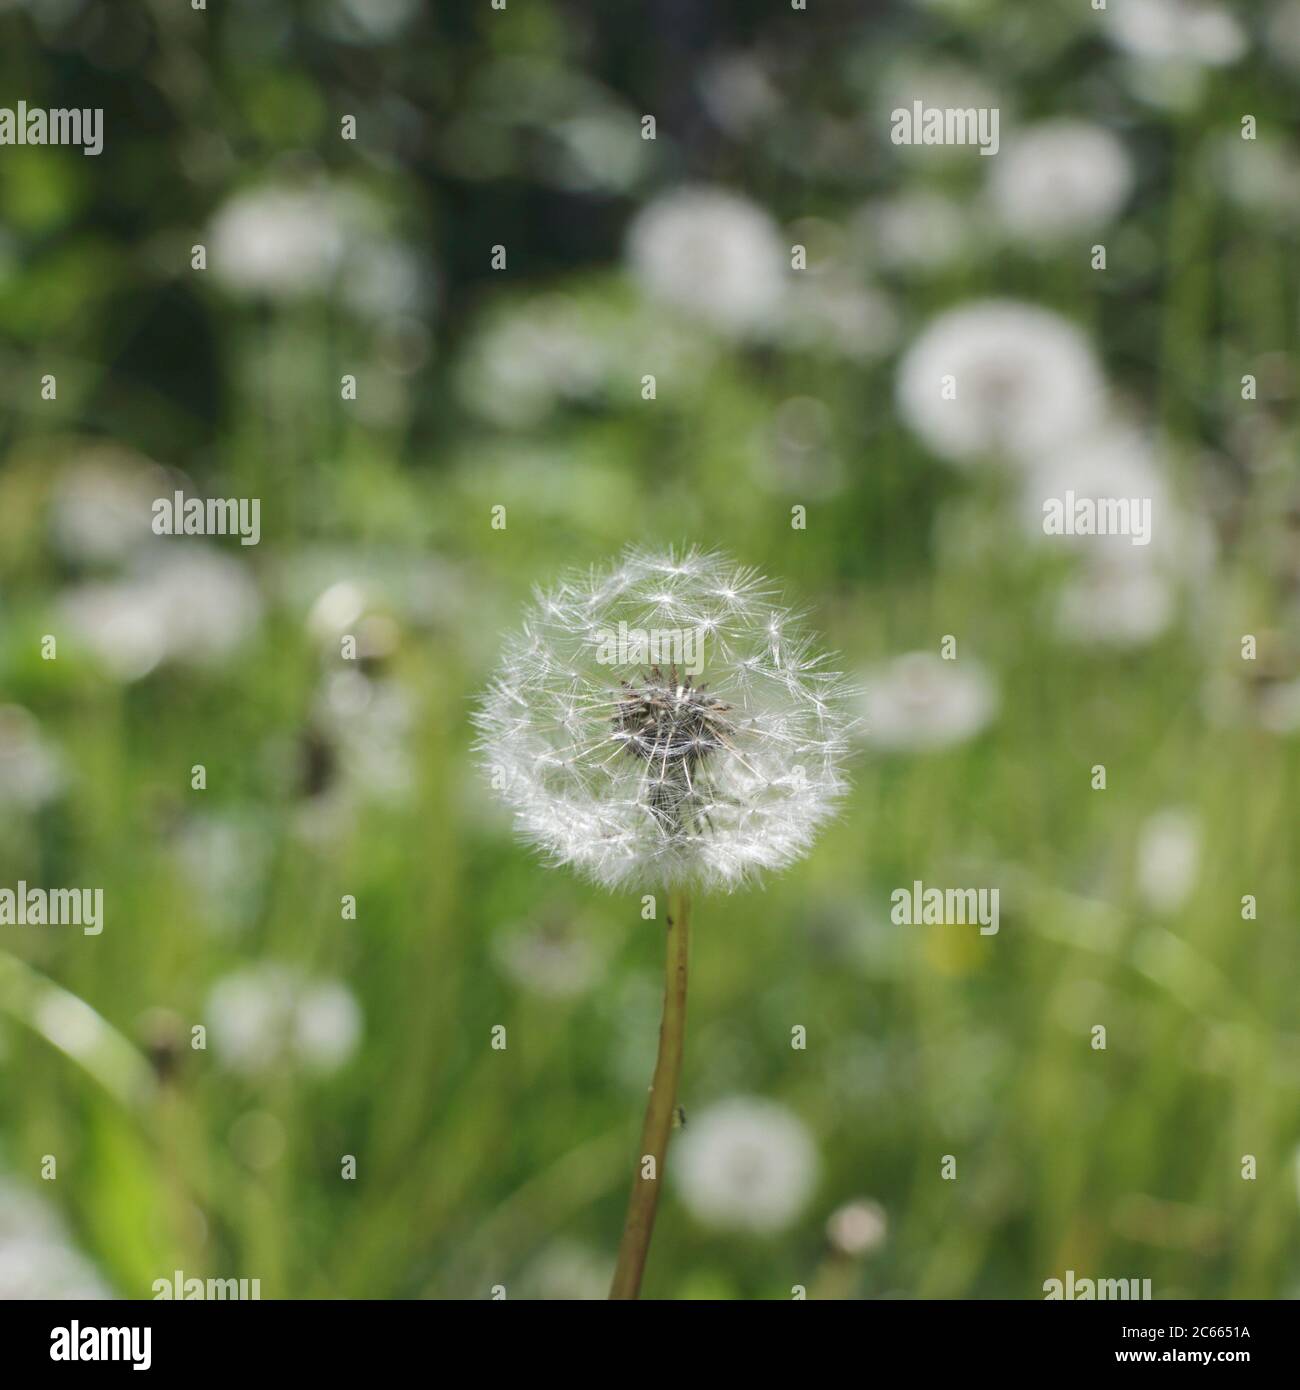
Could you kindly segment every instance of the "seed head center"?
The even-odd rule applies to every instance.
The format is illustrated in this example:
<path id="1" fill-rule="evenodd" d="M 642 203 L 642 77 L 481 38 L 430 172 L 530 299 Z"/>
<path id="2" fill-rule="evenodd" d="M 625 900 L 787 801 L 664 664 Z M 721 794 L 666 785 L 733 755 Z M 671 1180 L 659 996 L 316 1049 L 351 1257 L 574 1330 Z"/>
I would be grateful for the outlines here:
<path id="1" fill-rule="evenodd" d="M 718 748 L 729 746 L 731 727 L 726 717 L 731 707 L 708 692 L 706 685 L 695 685 L 693 674 L 680 675 L 675 665 L 667 670 L 653 665 L 636 681 L 621 680 L 622 693 L 616 698 L 613 717 L 614 728 L 625 737 L 625 747 L 632 756 L 668 766 L 680 765 L 690 772 Z"/>

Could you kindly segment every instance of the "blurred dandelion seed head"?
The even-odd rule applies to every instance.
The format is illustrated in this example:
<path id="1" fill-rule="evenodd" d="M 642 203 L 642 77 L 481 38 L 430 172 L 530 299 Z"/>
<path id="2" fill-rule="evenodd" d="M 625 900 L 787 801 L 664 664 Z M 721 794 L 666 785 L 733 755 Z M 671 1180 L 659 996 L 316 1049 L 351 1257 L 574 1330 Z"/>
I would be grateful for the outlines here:
<path id="1" fill-rule="evenodd" d="M 933 653 L 915 650 L 864 672 L 862 680 L 865 718 L 861 730 L 866 740 L 877 747 L 893 751 L 918 751 L 942 749 L 964 742 L 981 732 L 996 716 L 1000 701 L 996 683 L 980 664 L 967 657 L 958 662 L 948 661 Z"/>
<path id="2" fill-rule="evenodd" d="M 878 1250 L 885 1242 L 888 1226 L 885 1210 L 879 1203 L 866 1199 L 858 1199 L 844 1204 L 833 1212 L 826 1222 L 827 1237 L 833 1248 L 842 1254 L 852 1257 L 861 1257 Z"/>
<path id="3" fill-rule="evenodd" d="M 14 705 L 0 705 L 0 814 L 10 809 L 25 811 L 35 810 L 58 796 L 63 789 L 66 780 L 63 757 L 52 743 L 45 738 L 36 719 L 24 708 Z"/>
<path id="4" fill-rule="evenodd" d="M 1058 442 L 1092 430 L 1105 411 L 1105 387 L 1100 365 L 1084 334 L 1073 323 L 1049 310 L 1009 299 L 970 302 L 937 316 L 918 336 L 901 359 L 895 384 L 899 414 L 935 454 L 952 463 L 967 464 L 986 456 L 1023 467 Z"/>
<path id="5" fill-rule="evenodd" d="M 93 1265 L 73 1245 L 55 1208 L 40 1195 L 5 1177 L 0 1177 L 0 1301 L 85 1299 L 94 1301 L 113 1297 Z"/>
<path id="6" fill-rule="evenodd" d="M 629 230 L 627 251 L 633 274 L 650 297 L 671 304 L 725 334 L 762 336 L 774 324 L 785 289 L 785 254 L 776 222 L 760 207 L 735 192 L 707 186 L 684 186 L 662 194 L 638 213 Z"/>
<path id="7" fill-rule="evenodd" d="M 1133 165 L 1121 140 L 1101 125 L 1074 119 L 1054 119 L 1029 128 L 1011 142 L 990 176 L 990 192 L 998 220 L 1011 236 L 1031 242 L 1055 241 L 1105 226 L 1117 215 L 1128 196 L 1134 181 Z"/>
<path id="8" fill-rule="evenodd" d="M 673 1169 L 682 1201 L 699 1222 L 710 1227 L 765 1234 L 783 1230 L 800 1216 L 815 1188 L 820 1167 L 816 1147 L 806 1126 L 795 1114 L 779 1103 L 749 1096 L 734 1096 L 711 1105 L 692 1120 L 678 1142 Z"/>
<path id="9" fill-rule="evenodd" d="M 1229 9 L 1210 0 L 1125 0 L 1124 4 L 1113 6 L 1108 16 L 1108 31 L 1115 44 L 1133 58 L 1151 62 L 1170 62 L 1195 66 L 1219 67 L 1233 63 L 1243 55 L 1249 46 L 1248 36 Z"/>
<path id="10" fill-rule="evenodd" d="M 1185 808 L 1167 808 L 1150 817 L 1142 824 L 1138 838 L 1137 859 L 1138 889 L 1146 906 L 1157 912 L 1173 913 L 1184 905 L 1194 887 L 1200 864 L 1202 837 L 1198 816 Z"/>
<path id="11" fill-rule="evenodd" d="M 250 1075 L 260 1075 L 292 1061 L 320 1074 L 332 1073 L 349 1060 L 360 1042 L 362 1022 L 361 1010 L 350 990 L 338 979 L 310 979 L 296 967 L 264 962 L 220 978 L 210 993 L 207 1006 L 215 1052 L 223 1067 Z"/>

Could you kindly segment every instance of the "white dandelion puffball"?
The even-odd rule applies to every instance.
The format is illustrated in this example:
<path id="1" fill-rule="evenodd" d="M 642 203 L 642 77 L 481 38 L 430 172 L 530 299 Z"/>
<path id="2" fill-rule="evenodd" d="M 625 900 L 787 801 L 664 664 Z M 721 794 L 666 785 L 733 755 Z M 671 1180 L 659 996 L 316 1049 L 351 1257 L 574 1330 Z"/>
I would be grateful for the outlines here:
<path id="1" fill-rule="evenodd" d="M 1145 551 L 1114 548 L 1090 553 L 1082 569 L 1065 583 L 1055 601 L 1055 626 L 1062 639 L 1075 644 L 1122 648 L 1139 646 L 1157 639 L 1169 626 L 1176 615 L 1177 597 L 1174 583 L 1162 567 L 1146 558 Z"/>
<path id="2" fill-rule="evenodd" d="M 14 705 L 0 705 L 0 813 L 13 809 L 29 811 L 39 808 L 59 795 L 66 782 L 63 757 L 44 736 L 35 718 L 24 708 Z"/>
<path id="3" fill-rule="evenodd" d="M 162 491 L 160 473 L 147 460 L 115 445 L 87 447 L 55 480 L 51 498 L 51 532 L 54 545 L 64 557 L 79 563 L 114 563 L 127 561 L 135 550 L 153 538 L 149 521 L 151 503 Z"/>
<path id="4" fill-rule="evenodd" d="M 856 1199 L 837 1208 L 827 1220 L 826 1232 L 831 1245 L 842 1254 L 858 1257 L 872 1253 L 884 1245 L 888 1230 L 888 1220 L 885 1210 L 879 1203 L 866 1199 Z"/>
<path id="5" fill-rule="evenodd" d="M 164 661 L 199 667 L 216 667 L 228 658 L 254 633 L 261 621 L 263 602 L 256 583 L 246 565 L 217 549 L 190 541 L 184 551 L 159 541 L 145 547 L 121 577 L 87 581 L 65 592 L 61 601 L 63 616 L 75 634 L 111 674 L 125 681 L 140 679 Z"/>
<path id="6" fill-rule="evenodd" d="M 704 1226 L 768 1235 L 789 1226 L 803 1211 L 817 1183 L 819 1164 L 814 1142 L 802 1121 L 784 1106 L 764 1099 L 738 1096 L 716 1103 L 690 1119 L 676 1146 L 673 1169 L 678 1192 L 685 1206 Z"/>
<path id="7" fill-rule="evenodd" d="M 593 986 L 601 976 L 604 963 L 594 936 L 573 928 L 572 920 L 567 916 L 561 919 L 524 922 L 497 934 L 492 941 L 492 949 L 498 965 L 506 975 L 521 987 L 542 996 L 557 999 L 576 997 Z"/>
<path id="8" fill-rule="evenodd" d="M 1179 62 L 1213 67 L 1230 64 L 1243 55 L 1248 45 L 1247 35 L 1231 12 L 1211 0 L 1125 0 L 1108 10 L 1107 25 L 1114 43 L 1132 56 L 1142 60 Z"/>
<path id="9" fill-rule="evenodd" d="M 287 302 L 337 290 L 340 301 L 360 317 L 373 319 L 421 314 L 436 284 L 418 249 L 387 231 L 382 207 L 357 187 L 320 180 L 309 184 L 271 183 L 250 186 L 233 194 L 216 212 L 208 230 L 210 261 L 216 280 L 233 293 Z"/>
<path id="10" fill-rule="evenodd" d="M 930 323 L 908 349 L 900 364 L 896 381 L 897 405 L 903 419 L 939 457 L 961 465 L 990 454 L 1024 464 L 1057 441 L 1091 430 L 1102 415 L 1105 403 L 1104 381 L 1093 351 L 1079 329 L 1056 313 L 1016 301 L 977 301 L 946 312 Z"/>
<path id="11" fill-rule="evenodd" d="M 458 392 L 470 408 L 494 423 L 523 427 L 537 425 L 559 401 L 598 401 L 606 391 L 614 350 L 597 317 L 569 295 L 556 293 L 537 296 L 521 308 L 517 306 L 479 326 L 463 358 L 456 380 Z"/>
<path id="12" fill-rule="evenodd" d="M 1031 242 L 1050 241 L 1089 232 L 1107 224 L 1123 206 L 1133 184 L 1133 167 L 1122 142 L 1104 127 L 1079 120 L 1054 120 L 1028 129 L 1008 143 L 990 176 L 990 193 L 998 220 L 1011 235 Z"/>
<path id="13" fill-rule="evenodd" d="M 0 1239 L 0 1301 L 105 1300 L 113 1297 L 93 1266 L 76 1250 L 63 1243 Z"/>
<path id="14" fill-rule="evenodd" d="M 486 311 L 473 328 L 453 376 L 457 393 L 469 409 L 494 425 L 522 429 L 534 428 L 558 407 L 579 404 L 602 406 L 618 400 L 627 379 L 640 379 L 639 365 L 649 358 L 655 362 L 660 390 L 685 389 L 708 365 L 712 350 L 692 325 L 661 306 L 636 301 L 632 306 L 603 292 L 580 294 L 554 289 Z"/>
<path id="15" fill-rule="evenodd" d="M 1050 501 L 1064 504 L 1069 493 L 1077 501 L 1085 499 L 1097 503 L 1109 498 L 1149 505 L 1150 530 L 1141 548 L 1150 548 L 1152 555 L 1163 554 L 1175 538 L 1174 507 L 1165 475 L 1158 461 L 1155 440 L 1139 428 L 1113 424 L 1089 436 L 1062 442 L 1060 447 L 1045 453 L 1024 473 L 1019 512 L 1027 536 L 1036 541 L 1047 539 L 1044 529 L 1045 508 Z M 1051 540 L 1078 549 L 1134 548 L 1131 533 L 1052 536 Z"/>
<path id="16" fill-rule="evenodd" d="M 931 652 L 919 651 L 905 654 L 880 667 L 867 671 L 863 678 L 863 737 L 874 746 L 893 751 L 925 751 L 949 747 L 971 738 L 987 726 L 997 712 L 999 700 L 996 685 L 984 669 L 969 658 L 950 662 Z"/>
<path id="17" fill-rule="evenodd" d="M 271 185 L 245 189 L 233 195 L 216 213 L 209 230 L 211 260 L 215 276 L 233 290 L 288 298 L 326 289 L 342 262 L 348 239 L 341 203 L 330 191 L 319 187 L 301 189 Z"/>
<path id="18" fill-rule="evenodd" d="M 292 1060 L 324 1074 L 340 1068 L 355 1052 L 362 1030 L 362 1015 L 355 998 L 345 985 L 334 979 L 310 979 L 294 967 L 264 962 L 221 978 L 210 993 L 207 1007 L 216 1056 L 229 1069 L 251 1075 L 263 1073 Z"/>
<path id="19" fill-rule="evenodd" d="M 627 250 L 633 273 L 651 298 L 663 300 L 728 334 L 764 333 L 775 321 L 785 286 L 785 253 L 778 227 L 766 212 L 739 194 L 705 186 L 684 186 L 658 197 L 639 212 L 628 231 Z"/>
<path id="20" fill-rule="evenodd" d="M 849 751 L 848 689 L 762 576 L 715 553 L 629 550 L 614 564 L 569 576 L 537 596 L 521 631 L 508 640 L 494 679 L 476 716 L 481 760 L 528 842 L 608 888 L 632 885 L 735 887 L 763 870 L 780 869 L 804 855 L 847 787 L 843 766 Z"/>
<path id="21" fill-rule="evenodd" d="M 866 359 L 884 353 L 891 348 L 897 335 L 897 315 L 888 297 L 879 291 L 858 285 L 843 273 L 802 277 L 785 297 L 781 323 L 781 340 L 795 349 L 834 353 L 853 359 Z"/>
<path id="22" fill-rule="evenodd" d="M 934 190 L 919 188 L 865 205 L 853 219 L 853 227 L 878 263 L 891 269 L 940 268 L 958 259 L 969 249 L 972 233 L 970 216 L 956 201 Z"/>
<path id="23" fill-rule="evenodd" d="M 42 1196 L 0 1175 L 0 1302 L 24 1300 L 104 1300 L 113 1296 L 91 1263 L 72 1245 L 56 1209 Z"/>
<path id="24" fill-rule="evenodd" d="M 1184 905 L 1194 887 L 1200 864 L 1202 837 L 1199 821 L 1195 814 L 1185 808 L 1167 808 L 1149 817 L 1141 826 L 1137 850 L 1137 883 L 1143 902 L 1154 911 L 1168 913 L 1176 911 Z"/>

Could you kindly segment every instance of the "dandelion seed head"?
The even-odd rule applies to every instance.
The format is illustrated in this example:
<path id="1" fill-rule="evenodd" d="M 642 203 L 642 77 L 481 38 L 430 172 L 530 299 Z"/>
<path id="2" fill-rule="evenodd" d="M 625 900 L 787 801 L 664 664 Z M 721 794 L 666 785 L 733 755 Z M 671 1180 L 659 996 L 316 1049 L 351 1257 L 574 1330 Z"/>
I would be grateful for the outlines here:
<path id="1" fill-rule="evenodd" d="M 628 232 L 628 254 L 633 274 L 648 295 L 685 312 L 725 335 L 763 337 L 776 321 L 785 287 L 785 258 L 778 226 L 763 209 L 740 195 L 721 188 L 687 185 L 668 191 L 649 203 L 635 218 Z"/>
<path id="2" fill-rule="evenodd" d="M 1111 422 L 1105 427 L 1062 442 L 1038 456 L 1024 471 L 1020 515 L 1027 537 L 1037 543 L 1044 540 L 1044 504 L 1050 499 L 1064 499 L 1067 493 L 1096 502 L 1108 498 L 1145 499 L 1150 505 L 1151 528 L 1146 549 L 1153 543 L 1160 553 L 1174 536 L 1174 502 L 1157 456 L 1156 441 L 1140 430 Z M 1129 534 L 1108 535 L 1065 538 L 1072 548 L 1134 550 Z"/>
<path id="3" fill-rule="evenodd" d="M 693 1118 L 677 1144 L 675 1170 L 678 1192 L 685 1206 L 704 1226 L 766 1235 L 786 1228 L 799 1217 L 815 1190 L 820 1164 L 813 1138 L 799 1117 L 782 1105 L 758 1097 L 733 1096 L 714 1103 Z"/>
<path id="4" fill-rule="evenodd" d="M 267 961 L 219 978 L 208 997 L 208 1009 L 217 1056 L 225 1067 L 250 1075 L 262 1074 L 291 1061 L 323 1074 L 335 1071 L 351 1057 L 359 1043 L 362 1030 L 361 1010 L 350 990 L 338 980 L 309 978 L 293 967 Z"/>
<path id="5" fill-rule="evenodd" d="M 884 1244 L 889 1226 L 884 1208 L 877 1202 L 865 1199 L 856 1199 L 836 1209 L 826 1223 L 826 1232 L 831 1245 L 842 1254 L 858 1257 L 873 1253 Z"/>
<path id="6" fill-rule="evenodd" d="M 1184 905 L 1195 885 L 1200 863 L 1203 840 L 1200 823 L 1196 815 L 1186 808 L 1173 807 L 1161 810 L 1144 821 L 1139 832 L 1137 850 L 1137 887 L 1146 906 L 1155 912 L 1174 913 Z"/>
<path id="7" fill-rule="evenodd" d="M 1108 19 L 1110 37 L 1123 51 L 1140 60 L 1215 67 L 1231 64 L 1241 57 L 1249 46 L 1248 35 L 1230 11 L 1211 0 L 1128 0 L 1125 4 L 1116 6 Z"/>
<path id="8" fill-rule="evenodd" d="M 476 716 L 481 760 L 515 816 L 520 834 L 557 864 L 569 864 L 606 887 L 690 885 L 731 889 L 763 872 L 784 867 L 804 855 L 844 791 L 850 720 L 847 688 L 765 578 L 715 552 L 654 552 L 630 549 L 618 562 L 540 590 L 522 627 L 506 644 L 498 670 Z"/>
<path id="9" fill-rule="evenodd" d="M 113 1297 L 94 1267 L 71 1243 L 55 1208 L 42 1197 L 6 1177 L 0 1176 L 0 1301 L 74 1299 L 99 1300 Z"/>
<path id="10" fill-rule="evenodd" d="M 1130 559 L 1121 550 L 1116 549 L 1090 554 L 1081 570 L 1069 579 L 1058 595 L 1055 608 L 1055 627 L 1062 637 L 1073 644 L 1130 647 L 1143 645 L 1159 637 L 1174 619 L 1177 605 L 1175 588 L 1166 573 L 1143 558 Z"/>
<path id="11" fill-rule="evenodd" d="M 1086 337 L 1071 322 L 1048 310 L 1017 301 L 985 300 L 960 305 L 936 317 L 911 344 L 899 365 L 895 389 L 900 416 L 936 455 L 965 466 L 986 455 L 1022 466 L 1062 440 L 1090 431 L 1105 414 L 1105 389 L 1100 366 Z M 944 398 L 940 389 L 946 379 L 954 390 L 951 398 Z"/>
<path id="12" fill-rule="evenodd" d="M 970 215 L 954 200 L 930 188 L 915 188 L 866 204 L 853 219 L 854 228 L 863 239 L 877 263 L 890 269 L 937 269 L 958 260 L 968 252 L 976 229 L 972 227 Z"/>
<path id="13" fill-rule="evenodd" d="M 1118 213 L 1131 189 L 1134 177 L 1132 163 L 1120 138 L 1101 126 L 1081 120 L 1056 119 L 1026 129 L 1009 147 L 990 177 L 990 190 L 997 219 L 1012 236 L 1030 242 L 1053 242 L 1107 225 Z"/>
<path id="14" fill-rule="evenodd" d="M 35 718 L 24 708 L 14 705 L 0 705 L 0 815 L 12 809 L 27 811 L 39 808 L 59 795 L 66 780 L 63 757 L 44 736 Z"/>
<path id="15" fill-rule="evenodd" d="M 322 289 L 329 284 L 343 257 L 347 242 L 340 199 L 330 190 L 273 186 L 250 188 L 236 193 L 219 209 L 209 229 L 214 275 L 231 288 L 244 293 L 265 293 L 280 298 L 290 298 Z"/>
<path id="16" fill-rule="evenodd" d="M 1000 700 L 996 683 L 983 667 L 968 657 L 959 663 L 946 661 L 931 651 L 908 652 L 885 664 L 865 671 L 862 680 L 864 716 L 863 737 L 877 747 L 893 751 L 916 751 L 944 749 L 966 741 L 979 733 L 995 718 Z"/>

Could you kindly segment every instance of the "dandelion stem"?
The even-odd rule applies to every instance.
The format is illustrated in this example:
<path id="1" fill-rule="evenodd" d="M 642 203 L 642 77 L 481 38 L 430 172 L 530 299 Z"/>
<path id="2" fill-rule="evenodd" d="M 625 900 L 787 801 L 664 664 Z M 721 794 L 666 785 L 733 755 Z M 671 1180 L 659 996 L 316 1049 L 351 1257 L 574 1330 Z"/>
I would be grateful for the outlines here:
<path id="1" fill-rule="evenodd" d="M 657 1057 L 642 1133 L 642 1141 L 609 1298 L 623 1300 L 638 1298 L 655 1219 L 658 1199 L 665 1170 L 666 1153 L 674 1117 L 683 1052 L 688 970 L 690 902 L 688 893 L 678 892 L 669 896 L 667 919 L 666 986 Z"/>

